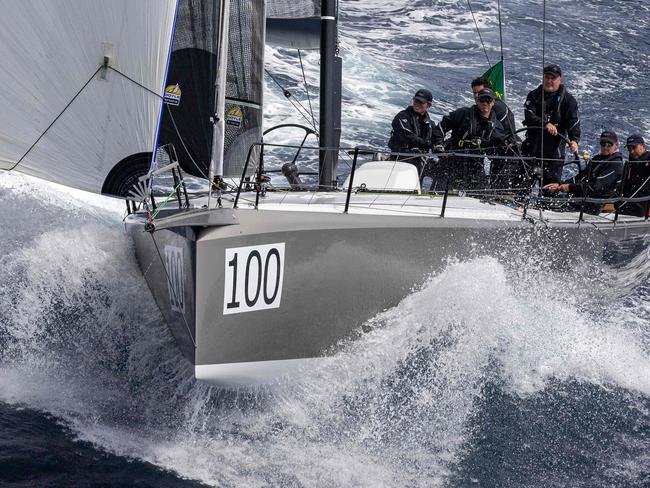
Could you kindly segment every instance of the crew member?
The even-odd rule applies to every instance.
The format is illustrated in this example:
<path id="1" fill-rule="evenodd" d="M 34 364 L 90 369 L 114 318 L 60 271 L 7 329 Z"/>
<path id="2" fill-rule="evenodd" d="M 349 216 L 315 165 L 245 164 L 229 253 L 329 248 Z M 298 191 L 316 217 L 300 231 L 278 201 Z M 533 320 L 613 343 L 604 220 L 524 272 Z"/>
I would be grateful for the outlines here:
<path id="1" fill-rule="evenodd" d="M 427 153 L 432 147 L 432 133 L 434 125 L 431 120 L 427 111 L 432 105 L 433 97 L 431 92 L 426 89 L 420 89 L 415 94 L 412 100 L 412 105 L 401 111 L 395 116 L 392 122 L 392 131 L 388 146 L 393 153 Z M 421 178 L 426 164 L 426 158 L 419 156 L 410 156 L 393 154 L 390 159 L 406 161 L 417 166 Z"/>
<path id="2" fill-rule="evenodd" d="M 551 183 L 546 185 L 542 188 L 552 193 L 560 191 L 578 196 L 597 198 L 617 197 L 619 193 L 619 188 L 623 172 L 623 156 L 618 150 L 618 137 L 614 131 L 606 130 L 600 135 L 600 142 L 601 152 L 590 160 L 586 173 L 579 177 L 577 182 Z M 593 213 L 599 213 L 601 209 L 601 204 L 585 203 L 583 207 L 586 211 Z"/>
<path id="3" fill-rule="evenodd" d="M 504 159 L 492 158 L 491 163 L 490 173 L 492 177 L 492 184 L 497 188 L 506 188 L 521 185 L 527 172 L 523 161 L 512 160 L 508 161 Z M 514 114 L 505 103 L 497 97 L 494 105 L 493 110 L 502 126 L 506 135 L 507 149 L 503 151 L 501 155 L 512 156 L 521 156 L 520 146 L 521 142 L 516 133 L 516 124 Z M 471 83 L 471 87 L 475 101 L 477 102 L 478 93 L 485 88 L 493 89 L 491 81 L 482 76 L 474 79 Z"/>
<path id="4" fill-rule="evenodd" d="M 454 151 L 462 151 L 468 154 L 495 154 L 504 145 L 507 138 L 504 130 L 493 109 L 495 104 L 496 97 L 492 89 L 486 87 L 477 94 L 475 105 L 458 109 L 444 116 L 441 121 L 434 129 L 432 138 L 434 147 L 439 147 L 445 144 L 445 148 Z M 465 187 L 476 187 L 484 175 L 482 158 L 454 158 L 453 177 L 463 179 Z M 451 130 L 451 138 L 445 143 L 445 134 Z"/>
<path id="5" fill-rule="evenodd" d="M 513 113 L 505 103 L 497 97 L 494 104 L 493 110 L 497 118 L 503 127 L 505 133 L 509 141 L 517 142 L 515 117 Z M 480 91 L 486 88 L 493 89 L 491 81 L 482 76 L 474 79 L 471 83 L 471 87 L 475 101 L 476 103 Z"/>
<path id="6" fill-rule="evenodd" d="M 568 140 L 571 152 L 576 153 L 581 132 L 577 101 L 567 90 L 562 83 L 562 71 L 558 65 L 552 64 L 544 68 L 543 84 L 528 94 L 525 104 L 525 118 L 523 123 L 528 128 L 525 141 L 522 145 L 522 150 L 525 156 L 541 158 L 545 159 L 543 177 L 545 183 L 560 182 L 564 165 L 566 140 Z"/>
<path id="7" fill-rule="evenodd" d="M 647 151 L 645 142 L 643 137 L 637 133 L 628 137 L 626 143 L 629 159 L 623 180 L 622 196 L 630 198 L 650 197 L 650 152 Z M 646 216 L 648 209 L 648 202 L 624 202 L 619 206 L 619 211 L 624 214 L 642 216 Z"/>

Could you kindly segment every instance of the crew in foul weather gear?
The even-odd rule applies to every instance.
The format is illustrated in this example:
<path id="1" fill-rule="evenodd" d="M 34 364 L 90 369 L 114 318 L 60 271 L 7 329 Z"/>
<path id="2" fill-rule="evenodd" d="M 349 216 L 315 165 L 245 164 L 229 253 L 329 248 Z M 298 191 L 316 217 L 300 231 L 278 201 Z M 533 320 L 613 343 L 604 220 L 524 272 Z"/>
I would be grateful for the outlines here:
<path id="1" fill-rule="evenodd" d="M 628 137 L 626 143 L 629 156 L 629 161 L 626 168 L 623 180 L 622 196 L 632 198 L 646 197 L 650 196 L 650 152 L 647 151 L 645 141 L 641 135 L 636 134 Z M 622 214 L 641 216 L 646 216 L 648 209 L 648 202 L 642 202 L 638 203 L 630 202 L 625 202 L 620 205 L 619 210 Z"/>
<path id="2" fill-rule="evenodd" d="M 525 111 L 524 125 L 528 127 L 526 138 L 522 146 L 522 151 L 525 156 L 557 160 L 544 162 L 543 178 L 545 183 L 561 181 L 565 152 L 565 140 L 569 139 L 572 153 L 577 152 L 581 133 L 577 101 L 567 90 L 561 82 L 562 78 L 562 72 L 559 66 L 552 64 L 544 68 L 544 83 L 528 94 L 524 107 Z"/>
<path id="3" fill-rule="evenodd" d="M 433 148 L 432 135 L 434 125 L 431 120 L 427 111 L 432 105 L 433 97 L 431 91 L 424 89 L 420 89 L 415 94 L 412 101 L 412 105 L 401 111 L 395 116 L 392 122 L 392 131 L 388 146 L 393 153 L 425 153 Z M 408 162 L 416 166 L 421 177 L 426 163 L 426 158 L 422 156 L 407 156 L 391 155 L 391 159 Z"/>
<path id="4" fill-rule="evenodd" d="M 620 185 L 623 173 L 623 156 L 618 150 L 618 137 L 614 131 L 609 130 L 603 132 L 600 137 L 601 153 L 591 159 L 585 173 L 579 176 L 576 182 L 556 183 L 545 185 L 543 189 L 553 192 L 560 191 L 579 196 L 598 198 L 618 197 Z M 584 210 L 593 213 L 599 213 L 601 209 L 601 204 L 585 203 Z"/>
<path id="5" fill-rule="evenodd" d="M 519 142 L 516 132 L 516 124 L 514 115 L 505 102 L 496 97 L 493 110 L 502 126 L 509 142 Z M 491 81 L 482 76 L 474 79 L 471 83 L 471 87 L 475 101 L 478 102 L 477 98 L 480 91 L 486 88 L 493 89 Z"/>
<path id="6" fill-rule="evenodd" d="M 496 188 L 509 188 L 523 185 L 526 179 L 526 175 L 527 171 L 523 160 L 510 160 L 494 158 L 491 161 L 490 175 L 491 173 L 492 185 Z M 497 118 L 503 127 L 506 137 L 507 148 L 499 154 L 501 155 L 510 156 L 521 156 L 521 141 L 516 133 L 516 124 L 514 114 L 504 102 L 497 97 L 494 105 L 493 110 Z M 491 81 L 482 76 L 472 80 L 471 85 L 473 96 L 477 103 L 478 93 L 485 88 L 493 89 Z"/>
<path id="7" fill-rule="evenodd" d="M 456 110 L 444 116 L 439 124 L 434 128 L 432 138 L 434 145 L 445 145 L 446 149 L 455 150 L 472 150 L 477 149 L 485 151 L 497 148 L 502 145 L 507 138 L 503 127 L 499 121 L 493 109 L 496 97 L 491 88 L 485 88 L 479 92 L 476 104 L 470 107 L 464 107 Z M 451 130 L 451 138 L 445 143 L 444 139 L 445 134 Z"/>
<path id="8" fill-rule="evenodd" d="M 432 138 L 435 146 L 444 145 L 447 150 L 460 151 L 470 154 L 496 154 L 503 146 L 507 138 L 506 134 L 493 109 L 496 97 L 492 89 L 486 87 L 477 94 L 475 105 L 458 109 L 444 116 L 441 121 L 434 129 Z M 485 177 L 482 158 L 469 157 L 465 158 L 454 157 L 453 159 L 447 159 L 443 164 L 454 165 L 447 170 L 454 170 L 453 178 L 462 180 L 465 187 L 476 187 Z M 451 130 L 451 138 L 445 143 L 444 139 L 445 134 Z"/>

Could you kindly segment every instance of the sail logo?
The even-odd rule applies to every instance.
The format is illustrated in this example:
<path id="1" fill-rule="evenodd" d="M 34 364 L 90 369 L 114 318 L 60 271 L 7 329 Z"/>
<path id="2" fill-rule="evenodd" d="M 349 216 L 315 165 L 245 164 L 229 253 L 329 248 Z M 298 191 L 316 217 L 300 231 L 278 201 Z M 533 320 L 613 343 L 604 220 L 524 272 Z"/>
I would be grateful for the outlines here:
<path id="1" fill-rule="evenodd" d="M 184 276 L 183 249 L 179 247 L 165 245 L 165 269 L 167 277 L 170 306 L 172 311 L 178 312 L 184 314 L 185 312 L 185 299 Z"/>
<path id="2" fill-rule="evenodd" d="M 174 85 L 170 85 L 165 88 L 164 103 L 171 105 L 177 106 L 180 104 L 181 96 L 181 89 L 178 83 Z"/>
<path id="3" fill-rule="evenodd" d="M 276 308 L 280 307 L 283 286 L 285 243 L 269 244 L 225 249 L 225 265 L 224 300 L 223 311 L 224 315 Z"/>
<path id="4" fill-rule="evenodd" d="M 226 112 L 225 120 L 227 125 L 239 128 L 242 124 L 243 115 L 241 109 L 235 105 Z"/>

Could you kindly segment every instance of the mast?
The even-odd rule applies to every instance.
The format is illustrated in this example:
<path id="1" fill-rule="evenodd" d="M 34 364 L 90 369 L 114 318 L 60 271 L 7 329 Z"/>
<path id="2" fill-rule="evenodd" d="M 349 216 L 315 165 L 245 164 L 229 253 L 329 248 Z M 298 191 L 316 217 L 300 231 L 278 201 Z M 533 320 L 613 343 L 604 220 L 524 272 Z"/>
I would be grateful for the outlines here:
<path id="1" fill-rule="evenodd" d="M 213 184 L 216 175 L 219 179 L 223 174 L 225 123 L 226 77 L 228 45 L 230 0 L 220 0 L 219 25 L 219 52 L 217 66 L 217 77 L 215 81 L 215 104 L 214 113 L 212 121 L 213 125 L 212 152 L 211 150 L 209 173 L 209 181 L 208 206 L 209 207 Z"/>
<path id="2" fill-rule="evenodd" d="M 338 160 L 338 149 L 324 149 L 327 148 L 339 148 L 341 125 L 341 92 L 342 66 L 341 59 L 338 55 L 337 34 L 337 13 L 336 8 L 337 0 L 321 0 L 321 34 L 320 49 L 321 53 L 320 86 L 319 171 L 319 190 L 330 190 L 336 188 L 337 182 L 336 172 Z"/>

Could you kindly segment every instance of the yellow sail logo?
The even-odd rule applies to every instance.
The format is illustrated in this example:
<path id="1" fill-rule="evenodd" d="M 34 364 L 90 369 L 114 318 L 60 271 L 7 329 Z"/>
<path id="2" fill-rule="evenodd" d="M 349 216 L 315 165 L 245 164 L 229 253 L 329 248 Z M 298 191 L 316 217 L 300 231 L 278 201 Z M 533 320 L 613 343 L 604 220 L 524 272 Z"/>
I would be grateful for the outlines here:
<path id="1" fill-rule="evenodd" d="M 232 106 L 226 113 L 225 118 L 226 124 L 232 126 L 237 127 L 241 127 L 243 116 L 241 109 L 236 106 Z"/>
<path id="2" fill-rule="evenodd" d="M 166 104 L 178 106 L 180 104 L 181 94 L 181 89 L 178 83 L 173 85 L 170 85 L 165 88 L 164 101 Z"/>

